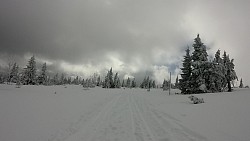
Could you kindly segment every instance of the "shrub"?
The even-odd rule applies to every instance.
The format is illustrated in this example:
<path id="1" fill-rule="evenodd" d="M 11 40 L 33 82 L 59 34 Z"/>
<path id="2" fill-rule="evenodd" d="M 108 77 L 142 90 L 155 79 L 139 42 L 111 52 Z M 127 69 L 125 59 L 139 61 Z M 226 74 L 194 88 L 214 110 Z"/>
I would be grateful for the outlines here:
<path id="1" fill-rule="evenodd" d="M 192 95 L 188 97 L 193 103 L 193 104 L 197 104 L 204 103 L 204 102 L 203 98 L 199 98 Z"/>

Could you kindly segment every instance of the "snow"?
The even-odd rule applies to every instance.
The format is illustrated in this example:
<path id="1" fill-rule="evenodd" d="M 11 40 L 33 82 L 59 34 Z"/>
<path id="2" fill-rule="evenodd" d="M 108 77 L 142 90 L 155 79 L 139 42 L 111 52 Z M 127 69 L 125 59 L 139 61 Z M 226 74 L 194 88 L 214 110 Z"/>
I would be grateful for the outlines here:
<path id="1" fill-rule="evenodd" d="M 152 89 L 149 91 L 142 89 L 113 89 L 91 88 L 88 91 L 80 86 L 68 85 L 67 87 L 61 86 L 24 86 L 15 89 L 15 85 L 6 85 L 4 84 L 0 86 L 0 141 L 186 141 L 250 141 L 250 123 L 250 89 L 236 89 L 231 93 L 201 94 L 194 95 L 204 99 L 205 103 L 194 105 L 189 101 L 188 96 L 182 95 L 172 95 L 179 90 L 172 90 L 173 94 L 169 96 L 167 91 L 163 91 L 160 89 Z"/>

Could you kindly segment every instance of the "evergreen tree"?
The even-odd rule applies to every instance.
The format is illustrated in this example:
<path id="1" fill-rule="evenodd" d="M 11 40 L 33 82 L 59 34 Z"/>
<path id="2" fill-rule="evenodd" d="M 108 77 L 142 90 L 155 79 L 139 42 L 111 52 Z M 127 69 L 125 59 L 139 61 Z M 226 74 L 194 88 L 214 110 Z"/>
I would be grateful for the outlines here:
<path id="1" fill-rule="evenodd" d="M 87 79 L 83 81 L 83 86 L 84 88 L 88 88 L 89 86 L 89 79 L 87 77 Z"/>
<path id="2" fill-rule="evenodd" d="M 47 85 L 52 85 L 52 80 L 50 76 L 48 75 L 46 82 L 47 82 Z"/>
<path id="3" fill-rule="evenodd" d="M 241 77 L 239 88 L 243 88 L 244 87 L 243 82 Z"/>
<path id="4" fill-rule="evenodd" d="M 194 43 L 193 45 L 194 51 L 191 58 L 193 62 L 191 63 L 193 70 L 192 68 L 191 83 L 191 89 L 192 93 L 197 93 L 206 92 L 207 90 L 207 82 L 208 82 L 207 79 L 209 79 L 209 74 L 208 70 L 209 68 L 209 64 L 207 60 L 207 55 L 208 57 L 206 50 L 206 46 L 202 43 L 198 33 L 196 38 L 194 39 Z"/>
<path id="5" fill-rule="evenodd" d="M 179 81 L 179 89 L 180 87 L 182 93 L 185 94 L 195 93 L 210 92 L 219 92 L 223 91 L 227 86 L 229 92 L 232 90 L 231 86 L 231 82 L 237 79 L 236 73 L 234 69 L 234 65 L 233 61 L 235 60 L 230 60 L 229 55 L 227 55 L 225 51 L 222 58 L 220 56 L 220 50 L 218 50 L 215 54 L 214 60 L 212 61 L 208 61 L 207 57 L 206 46 L 202 43 L 198 33 L 198 36 L 194 39 L 194 43 L 193 45 L 194 51 L 190 57 L 190 50 L 188 49 L 186 50 L 186 54 L 184 57 L 183 66 L 182 71 L 181 78 Z M 165 84 L 166 83 L 164 79 L 164 86 Z"/>
<path id="6" fill-rule="evenodd" d="M 114 79 L 112 88 L 118 88 L 118 82 L 119 78 L 118 77 L 118 73 L 116 73 Z"/>
<path id="7" fill-rule="evenodd" d="M 110 82 L 109 86 L 111 86 L 108 88 L 114 88 L 113 75 L 112 68 L 111 68 L 108 74 L 109 84 Z"/>
<path id="8" fill-rule="evenodd" d="M 95 80 L 92 76 L 92 78 L 89 78 L 88 81 L 88 86 L 92 88 L 93 88 L 97 85 L 95 85 Z"/>
<path id="9" fill-rule="evenodd" d="M 0 84 L 4 83 L 4 75 L 0 73 Z"/>
<path id="10" fill-rule="evenodd" d="M 28 85 L 32 84 L 30 85 L 35 85 L 36 83 L 36 63 L 34 55 L 33 55 L 28 62 L 28 66 L 27 64 L 26 68 L 24 68 L 24 77 L 23 75 L 24 79 L 23 77 L 24 84 Z"/>
<path id="11" fill-rule="evenodd" d="M 164 79 L 162 86 L 163 90 L 164 91 L 169 89 L 169 82 L 168 81 Z"/>
<path id="12" fill-rule="evenodd" d="M 76 76 L 73 81 L 72 83 L 75 85 L 79 85 L 79 76 Z"/>
<path id="13" fill-rule="evenodd" d="M 146 80 L 144 88 L 145 87 L 147 89 L 148 89 L 150 85 L 149 82 L 150 84 L 149 75 Z"/>
<path id="14" fill-rule="evenodd" d="M 175 85 L 175 88 L 179 88 L 179 79 L 177 74 Z"/>
<path id="15" fill-rule="evenodd" d="M 41 84 L 46 85 L 47 83 L 47 70 L 46 63 L 44 63 L 42 67 L 40 76 L 38 78 L 38 83 Z"/>
<path id="16" fill-rule="evenodd" d="M 84 88 L 88 88 L 87 81 L 88 83 L 88 79 L 84 80 L 83 78 L 82 83 L 82 84 Z"/>
<path id="17" fill-rule="evenodd" d="M 121 88 L 121 83 L 119 77 L 118 77 L 117 81 L 116 88 Z"/>
<path id="18" fill-rule="evenodd" d="M 146 84 L 146 76 L 140 85 L 140 88 L 145 88 Z"/>
<path id="19" fill-rule="evenodd" d="M 104 85 L 103 83 L 103 88 L 114 88 L 115 85 L 114 84 L 113 76 L 112 67 L 108 72 L 106 76 L 105 75 Z"/>
<path id="20" fill-rule="evenodd" d="M 194 50 L 192 57 L 192 58 L 194 62 L 199 61 L 207 61 L 207 55 L 208 57 L 206 50 L 206 45 L 205 47 L 204 43 L 202 43 L 200 38 L 199 35 L 199 33 L 195 39 L 194 38 L 194 42 L 193 46 Z"/>
<path id="21" fill-rule="evenodd" d="M 66 84 L 64 80 L 65 78 L 64 72 L 63 74 L 62 72 L 59 82 L 59 84 L 62 85 Z"/>
<path id="22" fill-rule="evenodd" d="M 131 86 L 133 88 L 137 87 L 136 86 L 135 77 L 132 81 Z"/>
<path id="23" fill-rule="evenodd" d="M 147 78 L 146 76 L 140 85 L 140 88 L 148 89 L 152 87 L 156 87 L 155 82 L 156 81 L 150 80 L 149 76 L 147 76 Z M 154 82 L 154 86 L 153 84 Z"/>
<path id="24" fill-rule="evenodd" d="M 97 79 L 97 86 L 101 86 L 101 81 L 100 74 Z"/>
<path id="25" fill-rule="evenodd" d="M 67 84 L 71 84 L 72 83 L 71 78 L 72 77 L 68 77 L 67 82 Z"/>
<path id="26" fill-rule="evenodd" d="M 124 78 L 122 82 L 122 87 L 125 87 L 125 83 Z"/>
<path id="27" fill-rule="evenodd" d="M 14 63 L 11 70 L 9 77 L 9 82 L 17 83 L 17 79 L 19 79 L 18 76 L 18 70 L 19 68 L 17 64 L 15 63 Z"/>
<path id="28" fill-rule="evenodd" d="M 110 83 L 108 77 L 108 75 L 106 76 L 105 77 L 103 85 L 103 88 L 110 88 Z"/>
<path id="29" fill-rule="evenodd" d="M 226 79 L 228 90 L 228 92 L 231 92 L 232 90 L 231 85 L 231 81 L 237 79 L 237 77 L 236 73 L 234 69 L 234 62 L 233 64 L 234 59 L 230 60 L 229 55 L 228 56 L 224 50 L 223 58 L 223 62 L 226 70 L 226 76 L 225 74 L 226 78 Z"/>
<path id="30" fill-rule="evenodd" d="M 59 82 L 58 73 L 56 73 L 53 78 L 52 80 L 52 84 L 55 85 L 59 85 Z"/>
<path id="31" fill-rule="evenodd" d="M 131 87 L 130 82 L 131 84 L 129 76 L 126 83 L 126 87 L 129 88 Z"/>
<path id="32" fill-rule="evenodd" d="M 82 79 L 81 84 L 81 86 L 82 84 L 84 88 L 85 81 L 86 80 Z"/>
<path id="33" fill-rule="evenodd" d="M 155 88 L 156 88 L 155 79 L 152 83 L 152 87 Z"/>
<path id="34" fill-rule="evenodd" d="M 181 93 L 186 94 L 192 93 L 191 92 L 190 90 L 191 86 L 191 81 L 190 83 L 191 77 L 191 71 L 192 73 L 191 63 L 192 59 L 191 59 L 189 47 L 188 49 L 187 47 L 186 54 L 184 57 L 183 64 L 183 68 L 181 68 L 182 72 L 181 77 L 182 77 L 179 81 L 179 87 L 181 91 Z"/>
<path id="35" fill-rule="evenodd" d="M 148 85 L 149 90 L 151 87 L 152 89 L 152 80 L 149 80 Z"/>
<path id="36" fill-rule="evenodd" d="M 64 84 L 68 84 L 67 78 L 65 77 L 64 76 L 63 83 Z"/>
<path id="37" fill-rule="evenodd" d="M 21 84 L 19 75 L 17 75 L 16 86 L 16 88 L 20 88 L 21 86 Z"/>
<path id="38" fill-rule="evenodd" d="M 225 72 L 225 66 L 224 66 L 222 58 L 220 56 L 220 50 L 218 50 L 215 55 L 215 57 L 211 67 L 212 72 L 210 76 L 209 82 L 210 84 L 209 88 L 210 92 L 221 92 L 226 81 Z"/>
<path id="39" fill-rule="evenodd" d="M 223 61 L 221 57 L 220 56 L 220 50 L 217 50 L 216 54 L 215 55 L 214 62 L 220 64 L 218 63 L 223 63 Z"/>

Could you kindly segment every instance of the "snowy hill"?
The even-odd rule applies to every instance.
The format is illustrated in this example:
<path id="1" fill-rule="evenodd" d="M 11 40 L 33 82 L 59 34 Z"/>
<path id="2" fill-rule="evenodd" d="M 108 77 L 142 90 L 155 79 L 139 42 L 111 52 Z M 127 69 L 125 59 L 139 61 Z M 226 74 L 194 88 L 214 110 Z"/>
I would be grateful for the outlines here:
<path id="1" fill-rule="evenodd" d="M 3 141 L 181 141 L 185 140 L 190 141 L 249 141 L 250 125 L 250 89 L 237 89 L 231 93 L 201 94 L 196 96 L 204 99 L 205 103 L 196 105 L 192 104 L 189 100 L 187 95 L 168 95 L 168 92 L 157 89 L 153 89 L 149 92 L 142 89 L 110 89 L 94 88 L 89 90 L 85 90 L 80 86 L 43 86 L 24 86 L 15 89 L 15 85 L 0 85 L 0 140 Z"/>

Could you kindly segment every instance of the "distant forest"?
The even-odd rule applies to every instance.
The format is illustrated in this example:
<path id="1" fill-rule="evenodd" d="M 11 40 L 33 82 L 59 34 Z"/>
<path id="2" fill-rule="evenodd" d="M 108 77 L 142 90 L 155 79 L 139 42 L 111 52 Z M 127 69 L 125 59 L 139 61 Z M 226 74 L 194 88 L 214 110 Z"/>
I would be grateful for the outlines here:
<path id="1" fill-rule="evenodd" d="M 221 57 L 220 49 L 215 54 L 213 60 L 208 60 L 208 56 L 206 46 L 202 43 L 201 39 L 198 34 L 194 41 L 193 46 L 193 50 L 192 54 L 189 47 L 187 47 L 185 56 L 184 56 L 181 69 L 182 72 L 179 80 L 178 75 L 174 84 L 170 83 L 170 80 L 164 80 L 161 86 L 156 85 L 155 81 L 146 76 L 140 84 L 136 84 L 135 78 L 128 78 L 121 81 L 117 72 L 114 75 L 112 67 L 102 81 L 99 74 L 94 74 L 90 77 L 86 79 L 82 79 L 81 77 L 77 76 L 74 78 L 65 76 L 62 72 L 61 76 L 57 73 L 52 77 L 48 75 L 47 70 L 46 61 L 39 70 L 37 69 L 35 56 L 32 56 L 29 60 L 25 68 L 20 69 L 17 63 L 9 64 L 7 72 L 0 74 L 0 83 L 14 84 L 19 85 L 63 85 L 68 84 L 81 85 L 84 87 L 94 87 L 96 86 L 104 88 L 119 88 L 123 87 L 132 88 L 140 87 L 141 88 L 150 90 L 150 88 L 163 88 L 164 91 L 170 88 L 176 88 L 180 89 L 182 94 L 205 93 L 210 93 L 228 91 L 232 91 L 231 84 L 232 81 L 238 79 L 234 67 L 234 59 L 230 59 L 229 54 L 227 54 L 225 50 Z M 243 87 L 242 78 L 240 87 Z"/>

